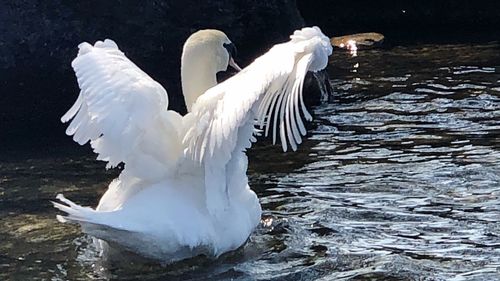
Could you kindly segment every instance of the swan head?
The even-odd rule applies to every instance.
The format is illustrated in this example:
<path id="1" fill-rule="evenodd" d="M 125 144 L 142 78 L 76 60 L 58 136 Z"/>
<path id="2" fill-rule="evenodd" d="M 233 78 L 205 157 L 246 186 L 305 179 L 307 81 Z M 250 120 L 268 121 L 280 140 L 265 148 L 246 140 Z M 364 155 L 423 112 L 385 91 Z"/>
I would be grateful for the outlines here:
<path id="1" fill-rule="evenodd" d="M 199 96 L 200 96 L 207 90 L 217 84 L 216 73 L 224 71 L 230 66 L 239 71 L 241 68 L 233 61 L 236 54 L 236 47 L 229 39 L 226 34 L 221 31 L 213 29 L 198 30 L 190 36 L 184 44 L 181 62 L 181 76 L 183 92 L 188 112 L 191 111 L 192 106 Z"/>
<path id="2" fill-rule="evenodd" d="M 206 29 L 204 30 L 200 30 L 194 33 L 189 37 L 184 45 L 183 56 L 189 55 L 191 60 L 197 60 L 201 62 L 205 62 L 208 66 L 212 66 L 216 72 L 226 71 L 229 65 L 239 71 L 241 68 L 235 63 L 234 59 L 237 53 L 236 47 L 229 39 L 225 33 L 221 31 L 213 29 Z"/>

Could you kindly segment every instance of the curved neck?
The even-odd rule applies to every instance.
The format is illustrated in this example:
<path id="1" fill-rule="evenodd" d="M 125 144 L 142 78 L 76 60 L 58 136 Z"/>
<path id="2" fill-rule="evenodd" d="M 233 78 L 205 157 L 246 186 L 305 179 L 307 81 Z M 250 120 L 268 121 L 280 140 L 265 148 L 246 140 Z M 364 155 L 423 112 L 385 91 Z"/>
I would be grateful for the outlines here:
<path id="1" fill-rule="evenodd" d="M 208 56 L 200 56 L 189 51 L 184 50 L 181 62 L 181 77 L 182 89 L 186 105 L 187 111 L 191 112 L 192 107 L 198 97 L 202 95 L 205 91 L 214 86 L 217 85 L 217 80 L 216 76 L 217 70 L 216 63 Z"/>

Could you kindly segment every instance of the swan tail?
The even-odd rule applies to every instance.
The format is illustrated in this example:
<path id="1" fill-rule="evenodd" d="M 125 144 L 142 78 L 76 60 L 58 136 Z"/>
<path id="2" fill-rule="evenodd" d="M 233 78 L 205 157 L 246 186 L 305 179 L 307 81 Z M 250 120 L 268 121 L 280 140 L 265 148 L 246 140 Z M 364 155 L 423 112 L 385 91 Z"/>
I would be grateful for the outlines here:
<path id="1" fill-rule="evenodd" d="M 107 216 L 110 212 L 97 211 L 89 207 L 84 207 L 77 204 L 66 198 L 62 194 L 58 194 L 56 197 L 60 202 L 51 201 L 55 208 L 67 214 L 64 215 L 57 215 L 56 217 L 59 222 L 64 223 L 68 223 L 79 224 L 84 232 L 97 238 L 105 240 L 109 242 L 117 242 L 123 244 L 123 241 L 120 240 L 124 233 L 130 232 L 127 230 L 119 228 L 109 223 L 109 216 Z"/>
<path id="2" fill-rule="evenodd" d="M 60 202 L 51 201 L 54 207 L 67 214 L 65 216 L 57 215 L 56 217 L 59 222 L 66 223 L 88 223 L 99 224 L 96 218 L 99 212 L 96 211 L 89 207 L 83 207 L 77 204 L 66 198 L 62 194 L 58 194 L 56 197 Z"/>
<path id="3" fill-rule="evenodd" d="M 65 223 L 72 223 L 80 225 L 83 232 L 96 238 L 104 240 L 110 245 L 119 247 L 132 252 L 136 252 L 144 256 L 154 258 L 171 261 L 180 260 L 191 256 L 193 251 L 202 253 L 203 248 L 198 249 L 196 244 L 190 249 L 184 248 L 178 240 L 178 236 L 167 232 L 160 238 L 147 230 L 127 227 L 117 221 L 123 222 L 123 218 L 117 220 L 116 211 L 101 211 L 95 210 L 89 207 L 83 207 L 66 198 L 62 194 L 58 194 L 56 198 L 61 202 L 52 201 L 53 207 L 67 214 L 57 216 L 58 221 Z"/>

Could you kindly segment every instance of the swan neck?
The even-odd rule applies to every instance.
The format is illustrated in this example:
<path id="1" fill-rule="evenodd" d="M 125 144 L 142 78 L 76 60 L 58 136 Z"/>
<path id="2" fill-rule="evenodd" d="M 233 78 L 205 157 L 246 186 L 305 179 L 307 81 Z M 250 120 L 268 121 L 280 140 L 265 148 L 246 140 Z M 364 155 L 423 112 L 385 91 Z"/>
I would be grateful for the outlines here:
<path id="1" fill-rule="evenodd" d="M 194 59 L 186 54 L 183 54 L 181 65 L 181 77 L 182 89 L 186 105 L 187 111 L 191 112 L 192 107 L 196 100 L 208 89 L 217 85 L 217 81 L 216 74 L 217 72 L 215 63 L 210 61 L 210 59 L 204 60 L 206 61 Z"/>

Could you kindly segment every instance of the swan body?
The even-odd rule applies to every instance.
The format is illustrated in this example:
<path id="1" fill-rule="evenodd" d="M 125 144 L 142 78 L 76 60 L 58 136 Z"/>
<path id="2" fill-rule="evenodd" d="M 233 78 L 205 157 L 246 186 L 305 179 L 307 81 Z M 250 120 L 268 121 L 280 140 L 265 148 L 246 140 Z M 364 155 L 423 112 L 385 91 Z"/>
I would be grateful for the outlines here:
<path id="1" fill-rule="evenodd" d="M 124 162 L 124 168 L 119 177 L 111 183 L 95 209 L 78 205 L 59 194 L 54 206 L 67 214 L 57 218 L 62 222 L 79 223 L 85 233 L 149 257 L 171 262 L 201 254 L 216 256 L 242 246 L 260 221 L 261 209 L 257 196 L 250 188 L 246 174 L 248 163 L 245 151 L 255 139 L 254 134 L 272 134 L 274 143 L 279 135 L 284 152 L 290 147 L 295 150 L 306 133 L 302 118 L 311 119 L 302 100 L 302 85 L 307 71 L 318 71 L 326 67 L 332 48 L 328 38 L 316 27 L 296 30 L 289 41 L 275 46 L 237 74 L 218 85 L 214 75 L 233 64 L 231 42 L 224 33 L 214 30 L 203 30 L 192 35 L 184 45 L 181 70 L 183 92 L 189 113 L 184 116 L 168 109 L 168 96 L 164 88 L 131 62 L 110 39 L 93 45 L 81 43 L 78 55 L 72 63 L 81 91 L 76 103 L 62 118 L 63 123 L 72 120 L 66 132 L 82 145 L 89 142 L 100 160 L 106 161 L 108 169 Z"/>

